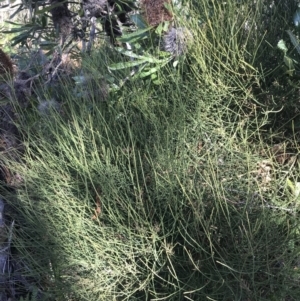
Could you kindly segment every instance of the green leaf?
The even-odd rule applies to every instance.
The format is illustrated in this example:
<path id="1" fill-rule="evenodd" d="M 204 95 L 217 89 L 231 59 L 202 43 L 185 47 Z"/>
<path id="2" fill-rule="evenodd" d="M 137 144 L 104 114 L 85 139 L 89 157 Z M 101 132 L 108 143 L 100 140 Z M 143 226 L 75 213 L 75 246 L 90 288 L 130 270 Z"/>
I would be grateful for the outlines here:
<path id="1" fill-rule="evenodd" d="M 300 182 L 292 182 L 289 178 L 288 180 L 287 178 L 286 183 L 288 187 L 291 191 L 293 195 L 297 198 L 299 197 L 300 193 Z"/>
<path id="2" fill-rule="evenodd" d="M 284 52 L 285 55 L 288 50 L 288 48 L 287 48 L 285 43 L 284 40 L 282 40 L 282 39 L 278 42 L 277 47 Z"/>
<path id="3" fill-rule="evenodd" d="M 300 44 L 298 40 L 294 34 L 289 30 L 285 31 L 287 32 L 289 36 L 291 41 L 298 53 L 299 55 L 300 53 Z"/>
<path id="4" fill-rule="evenodd" d="M 39 45 L 42 49 L 47 50 L 53 49 L 53 47 L 57 46 L 57 43 L 55 42 L 44 41 L 39 44 Z"/>
<path id="5" fill-rule="evenodd" d="M 158 85 L 162 84 L 162 81 L 158 79 L 156 80 L 155 80 L 152 82 L 156 85 Z"/>
<path id="6" fill-rule="evenodd" d="M 134 22 L 136 26 L 140 29 L 144 29 L 147 28 L 147 24 L 146 23 L 143 19 L 143 17 L 139 14 L 134 14 L 129 16 L 132 22 Z"/>
<path id="7" fill-rule="evenodd" d="M 165 2 L 164 5 L 164 6 L 168 11 L 172 12 L 172 7 L 170 3 Z"/>
<path id="8" fill-rule="evenodd" d="M 148 64 L 142 64 L 144 65 L 140 65 L 137 71 L 132 77 L 133 81 L 134 80 L 140 77 L 141 72 L 145 69 L 147 69 Z"/>
<path id="9" fill-rule="evenodd" d="M 5 23 L 11 24 L 17 26 L 22 26 L 22 24 L 21 23 L 17 23 L 10 21 L 6 20 Z"/>
<path id="10" fill-rule="evenodd" d="M 170 22 L 169 21 L 165 21 L 164 24 L 163 32 L 164 30 L 164 32 L 168 32 L 170 26 Z"/>
<path id="11" fill-rule="evenodd" d="M 136 66 L 140 65 L 146 62 L 145 60 L 134 60 L 136 61 L 124 62 L 116 63 L 109 66 L 107 67 L 111 70 L 120 70 Z"/>
<path id="12" fill-rule="evenodd" d="M 30 36 L 30 32 L 26 31 L 28 32 L 21 34 L 17 36 L 12 39 L 12 43 L 11 46 L 14 46 L 24 41 Z"/>
<path id="13" fill-rule="evenodd" d="M 41 43 L 40 41 L 39 46 L 43 47 L 44 46 L 53 46 L 57 45 L 57 42 L 44 41 L 42 42 Z"/>
<path id="14" fill-rule="evenodd" d="M 154 73 L 155 73 L 162 67 L 160 66 L 156 66 L 158 67 L 151 68 L 147 71 L 143 72 L 140 73 L 140 77 L 143 78 L 153 74 Z"/>
<path id="15" fill-rule="evenodd" d="M 13 19 L 15 15 L 16 15 L 21 11 L 23 10 L 23 4 L 24 3 L 20 4 L 17 10 L 11 15 L 10 16 L 10 17 L 8 18 Z"/>
<path id="16" fill-rule="evenodd" d="M 149 28 L 142 29 L 129 34 L 126 34 L 119 38 L 116 39 L 119 41 L 125 43 L 134 43 L 148 36 L 148 32 L 153 28 L 151 27 L 147 27 Z"/>
<path id="17" fill-rule="evenodd" d="M 152 75 L 151 73 L 151 79 L 154 80 L 157 78 L 157 73 L 153 73 Z"/>
<path id="18" fill-rule="evenodd" d="M 45 16 L 47 15 L 43 15 L 41 19 L 42 24 L 42 28 L 46 28 L 48 24 L 48 17 Z"/>
<path id="19" fill-rule="evenodd" d="M 163 23 L 160 23 L 157 27 L 155 31 L 155 33 L 159 35 L 160 37 L 162 35 L 163 29 Z"/>
<path id="20" fill-rule="evenodd" d="M 163 21 L 165 22 L 161 22 L 156 29 L 155 32 L 157 34 L 160 36 L 165 32 L 167 32 L 169 28 L 170 22 L 168 21 Z"/>
<path id="21" fill-rule="evenodd" d="M 107 75 L 105 75 L 104 78 L 107 82 L 111 83 L 111 84 L 115 82 L 115 78 L 111 76 Z"/>
<path id="22" fill-rule="evenodd" d="M 298 8 L 295 13 L 293 17 L 294 24 L 297 28 L 300 24 L 300 9 Z"/>
<path id="23" fill-rule="evenodd" d="M 294 193 L 296 198 L 298 198 L 300 194 L 300 182 L 296 182 L 295 184 L 295 188 Z"/>
<path id="24" fill-rule="evenodd" d="M 0 10 L 3 10 L 11 5 L 7 4 L 6 5 L 2 5 L 0 8 Z M 3 1 L 5 0 L 1 0 L 0 2 Z"/>
<path id="25" fill-rule="evenodd" d="M 119 47 L 114 48 L 120 53 L 131 58 L 142 58 L 142 56 L 134 53 L 130 50 L 126 50 L 126 49 Z"/>
<path id="26" fill-rule="evenodd" d="M 287 56 L 284 56 L 284 62 L 288 69 L 289 70 L 295 70 L 294 64 L 292 59 Z"/>
<path id="27" fill-rule="evenodd" d="M 156 58 L 149 55 L 150 56 L 140 55 L 136 54 L 129 50 L 123 49 L 125 48 L 117 47 L 116 50 L 124 55 L 125 55 L 131 58 L 134 58 L 146 61 L 150 63 L 161 63 L 164 61 L 162 60 L 156 59 Z"/>
<path id="28" fill-rule="evenodd" d="M 177 64 L 178 66 L 179 61 L 177 60 L 173 62 L 173 67 L 176 68 Z"/>
<path id="29" fill-rule="evenodd" d="M 27 29 L 23 28 L 13 28 L 9 30 L 5 30 L 1 32 L 3 33 L 8 34 L 14 33 L 21 32 Z"/>

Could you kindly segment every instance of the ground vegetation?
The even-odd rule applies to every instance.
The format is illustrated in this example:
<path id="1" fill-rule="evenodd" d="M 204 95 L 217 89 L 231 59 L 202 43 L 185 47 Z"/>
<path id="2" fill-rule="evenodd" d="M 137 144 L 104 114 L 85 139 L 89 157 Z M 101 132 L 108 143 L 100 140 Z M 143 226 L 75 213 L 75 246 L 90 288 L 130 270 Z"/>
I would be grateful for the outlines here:
<path id="1" fill-rule="evenodd" d="M 21 5 L 32 13 L 25 26 L 18 28 L 18 21 L 3 33 L 12 35 L 13 52 L 0 55 L 0 60 L 7 76 L 0 86 L 0 267 L 0 301 L 17 300 L 223 300 L 249 301 L 256 300 L 285 301 L 298 300 L 300 295 L 299 208 L 300 201 L 299 160 L 299 65 L 298 9 L 296 1 L 243 0 L 222 2 L 213 0 L 195 1 L 85 1 L 79 4 L 57 1 L 41 1 L 34 7 Z M 74 13 L 77 4 L 84 9 Z"/>

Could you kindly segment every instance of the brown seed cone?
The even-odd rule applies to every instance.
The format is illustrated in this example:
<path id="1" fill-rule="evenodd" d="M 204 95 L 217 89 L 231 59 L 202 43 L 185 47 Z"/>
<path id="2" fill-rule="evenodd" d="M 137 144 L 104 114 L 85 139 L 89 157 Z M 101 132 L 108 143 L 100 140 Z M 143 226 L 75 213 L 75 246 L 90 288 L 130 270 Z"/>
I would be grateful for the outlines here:
<path id="1" fill-rule="evenodd" d="M 173 15 L 164 5 L 164 3 L 171 4 L 171 0 L 142 0 L 141 3 L 141 7 L 143 11 L 143 14 L 147 23 L 151 26 L 156 26 L 160 24 L 161 22 L 166 21 L 170 21 L 173 19 Z"/>
<path id="2" fill-rule="evenodd" d="M 7 76 L 5 75 L 12 76 L 13 72 L 13 65 L 11 60 L 9 56 L 0 49 L 0 77 Z"/>
<path id="3" fill-rule="evenodd" d="M 67 38 L 72 32 L 74 28 L 74 25 L 72 21 L 72 16 L 71 12 L 68 7 L 68 3 L 63 0 L 50 0 L 51 5 L 53 5 L 61 3 L 61 4 L 51 9 L 52 18 L 54 26 L 59 33 L 60 33 L 61 43 L 61 44 L 65 44 L 64 43 Z"/>

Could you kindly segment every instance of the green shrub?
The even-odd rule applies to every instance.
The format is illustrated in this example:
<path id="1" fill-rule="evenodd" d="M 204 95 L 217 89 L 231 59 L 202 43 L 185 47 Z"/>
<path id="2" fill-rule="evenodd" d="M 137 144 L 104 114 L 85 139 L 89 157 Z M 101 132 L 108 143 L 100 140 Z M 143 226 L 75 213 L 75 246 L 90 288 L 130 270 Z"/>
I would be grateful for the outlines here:
<path id="1" fill-rule="evenodd" d="M 12 208 L 11 216 L 17 224 L 13 241 L 23 274 L 42 291 L 45 300 L 297 300 L 299 293 L 298 263 L 299 259 L 297 208 L 298 197 L 285 186 L 287 177 L 297 182 L 297 169 L 276 166 L 269 146 L 265 144 L 263 128 L 268 121 L 270 113 L 262 116 L 256 108 L 257 100 L 251 90 L 253 83 L 259 83 L 261 75 L 254 65 L 258 52 L 250 62 L 248 48 L 259 49 L 261 37 L 251 41 L 255 32 L 254 22 L 248 31 L 242 30 L 247 16 L 251 16 L 251 7 L 232 1 L 222 4 L 218 1 L 199 1 L 189 22 L 194 41 L 193 48 L 178 63 L 176 68 L 168 65 L 157 71 L 162 84 L 142 79 L 127 82 L 121 89 L 112 89 L 105 99 L 99 93 L 107 76 L 97 74 L 97 70 L 104 70 L 112 56 L 104 49 L 82 63 L 94 80 L 88 98 L 80 89 L 86 90 L 85 86 L 79 86 L 75 93 L 71 83 L 62 87 L 61 111 L 51 110 L 41 115 L 35 105 L 23 111 L 16 109 L 21 117 L 17 122 L 23 136 L 24 148 L 19 161 L 2 154 L 1 161 L 23 180 L 12 194 L 1 190 Z M 124 73 L 114 74 L 114 81 L 124 80 Z"/>

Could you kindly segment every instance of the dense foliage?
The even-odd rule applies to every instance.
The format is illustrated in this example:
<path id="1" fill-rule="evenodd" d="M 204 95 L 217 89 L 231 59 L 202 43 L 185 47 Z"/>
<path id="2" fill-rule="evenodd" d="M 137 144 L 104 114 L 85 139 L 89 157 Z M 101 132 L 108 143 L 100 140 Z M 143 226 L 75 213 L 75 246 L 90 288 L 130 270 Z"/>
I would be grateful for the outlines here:
<path id="1" fill-rule="evenodd" d="M 23 2 L 17 6 L 16 16 L 24 9 L 29 11 L 26 26 L 15 20 L 6 34 L 15 34 L 12 39 L 14 52 L 10 57 L 2 53 L 3 78 L 0 87 L 0 215 L 5 200 L 5 225 L 0 223 L 0 257 L 1 301 L 18 300 L 271 300 L 289 301 L 299 299 L 299 162 L 298 110 L 299 82 L 297 67 L 299 51 L 297 27 L 293 17 L 297 9 L 297 2 L 281 1 L 276 5 L 270 0 L 217 1 L 213 0 L 196 1 L 126 0 L 67 2 L 57 1 Z"/>

